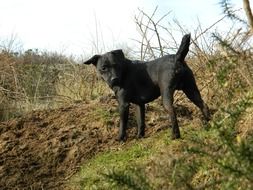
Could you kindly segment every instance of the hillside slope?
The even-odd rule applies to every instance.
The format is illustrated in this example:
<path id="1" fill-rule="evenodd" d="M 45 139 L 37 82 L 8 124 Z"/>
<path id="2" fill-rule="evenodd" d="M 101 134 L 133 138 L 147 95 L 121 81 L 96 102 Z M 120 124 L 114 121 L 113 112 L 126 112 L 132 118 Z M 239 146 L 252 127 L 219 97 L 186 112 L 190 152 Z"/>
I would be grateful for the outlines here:
<path id="1" fill-rule="evenodd" d="M 94 101 L 90 103 L 78 103 L 71 106 L 53 110 L 41 111 L 36 111 L 23 117 L 0 123 L 0 189 L 43 189 L 60 188 L 79 168 L 80 164 L 91 158 L 98 153 L 123 145 L 116 141 L 118 120 L 117 104 L 114 99 L 109 98 L 109 100 L 98 101 Z M 160 111 L 161 107 L 149 105 L 148 110 L 149 117 L 148 125 L 154 127 L 147 127 L 146 138 L 162 128 L 165 128 L 166 113 L 161 115 Z M 135 139 L 135 128 L 128 129 L 128 141 Z M 135 126 L 135 118 L 130 117 L 134 119 L 130 122 L 130 126 Z"/>

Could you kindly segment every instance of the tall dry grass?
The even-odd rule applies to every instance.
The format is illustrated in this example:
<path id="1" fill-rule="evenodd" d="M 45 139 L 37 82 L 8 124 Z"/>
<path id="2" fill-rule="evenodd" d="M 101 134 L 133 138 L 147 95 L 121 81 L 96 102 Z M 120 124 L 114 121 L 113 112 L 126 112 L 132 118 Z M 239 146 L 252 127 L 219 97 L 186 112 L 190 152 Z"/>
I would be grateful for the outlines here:
<path id="1" fill-rule="evenodd" d="M 28 112 L 39 109 L 47 109 L 54 108 L 78 101 L 89 101 L 101 95 L 108 93 L 108 89 L 100 81 L 92 67 L 84 67 L 72 58 L 57 53 L 45 52 L 41 52 L 37 50 L 31 50 L 21 53 L 16 53 L 9 51 L 1 50 L 0 53 L 0 100 L 0 120 L 4 120 L 21 115 Z"/>

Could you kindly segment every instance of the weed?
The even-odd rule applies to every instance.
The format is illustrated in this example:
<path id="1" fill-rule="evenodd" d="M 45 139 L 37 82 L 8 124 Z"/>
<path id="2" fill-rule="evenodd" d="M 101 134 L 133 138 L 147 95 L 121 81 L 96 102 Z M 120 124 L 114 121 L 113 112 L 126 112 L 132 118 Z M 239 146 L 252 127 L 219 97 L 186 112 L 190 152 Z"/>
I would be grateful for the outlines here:
<path id="1" fill-rule="evenodd" d="M 102 119 L 104 123 L 108 126 L 113 125 L 111 124 L 115 124 L 114 123 L 115 118 L 119 117 L 119 111 L 118 113 L 117 109 L 114 109 L 106 110 L 101 107 L 96 107 L 94 111 L 95 118 L 96 117 Z"/>

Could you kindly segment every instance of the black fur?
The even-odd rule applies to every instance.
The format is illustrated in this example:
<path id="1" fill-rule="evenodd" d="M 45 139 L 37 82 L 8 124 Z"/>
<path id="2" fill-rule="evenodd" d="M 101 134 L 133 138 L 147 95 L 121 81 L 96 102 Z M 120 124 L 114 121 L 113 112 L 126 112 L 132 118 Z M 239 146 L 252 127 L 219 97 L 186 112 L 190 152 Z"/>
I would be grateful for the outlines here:
<path id="1" fill-rule="evenodd" d="M 189 50 L 190 40 L 190 34 L 186 34 L 183 38 L 177 53 L 174 55 L 167 55 L 149 62 L 144 62 L 132 61 L 126 58 L 121 50 L 116 50 L 100 55 L 95 55 L 90 59 L 83 63 L 86 64 L 93 64 L 102 77 L 114 91 L 119 104 L 120 118 L 119 140 L 125 140 L 126 136 L 126 130 L 128 119 L 130 102 L 137 105 L 137 113 L 138 137 L 143 137 L 145 133 L 145 104 L 152 101 L 162 95 L 162 99 L 164 107 L 169 113 L 172 124 L 172 139 L 180 138 L 180 131 L 179 129 L 175 111 L 173 105 L 173 95 L 176 90 L 182 90 L 186 95 L 202 112 L 205 120 L 209 120 L 209 110 L 207 105 L 203 101 L 195 81 L 192 71 L 187 65 L 184 60 Z"/>

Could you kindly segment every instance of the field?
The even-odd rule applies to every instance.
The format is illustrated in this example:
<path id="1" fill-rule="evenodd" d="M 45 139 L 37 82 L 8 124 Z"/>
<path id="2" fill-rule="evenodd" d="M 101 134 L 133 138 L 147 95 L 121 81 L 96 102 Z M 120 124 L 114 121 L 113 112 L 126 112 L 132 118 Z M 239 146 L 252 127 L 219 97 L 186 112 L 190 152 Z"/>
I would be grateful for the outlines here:
<path id="1" fill-rule="evenodd" d="M 177 140 L 170 140 L 170 123 L 159 99 L 146 106 L 146 120 L 147 128 L 145 139 L 136 139 L 135 107 L 131 106 L 127 141 L 123 143 L 116 141 L 119 122 L 117 103 L 112 92 L 97 75 L 94 68 L 81 65 L 81 61 L 56 53 L 28 50 L 21 53 L 6 49 L 1 49 L 0 56 L 0 189 L 147 189 L 253 189 L 253 90 L 253 62 L 252 39 L 248 32 L 241 30 L 231 30 L 225 35 L 200 31 L 201 35 L 192 34 L 193 41 L 190 52 L 187 58 L 187 64 L 192 68 L 203 97 L 211 109 L 212 117 L 211 121 L 207 124 L 202 123 L 200 111 L 180 92 L 175 93 L 175 106 L 182 133 L 182 138 Z M 142 34 L 147 38 L 142 38 L 140 52 L 135 54 L 128 53 L 127 56 L 139 59 L 150 59 L 168 53 L 164 45 L 154 48 L 151 44 L 146 31 Z M 140 21 L 136 18 L 140 28 L 144 26 L 145 19 Z M 164 40 L 159 36 L 160 43 Z M 152 26 L 146 26 L 147 30 Z"/>

